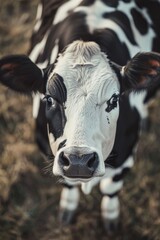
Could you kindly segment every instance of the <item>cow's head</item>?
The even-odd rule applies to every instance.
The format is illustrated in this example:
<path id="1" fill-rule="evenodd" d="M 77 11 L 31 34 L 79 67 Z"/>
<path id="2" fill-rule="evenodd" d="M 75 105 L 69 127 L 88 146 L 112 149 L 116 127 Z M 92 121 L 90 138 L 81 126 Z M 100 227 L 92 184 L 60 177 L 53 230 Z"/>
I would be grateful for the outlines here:
<path id="1" fill-rule="evenodd" d="M 47 125 L 51 149 L 55 157 L 53 171 L 55 175 L 60 175 L 70 182 L 83 182 L 88 181 L 94 177 L 102 176 L 105 172 L 105 166 L 104 162 L 110 154 L 114 143 L 116 130 L 117 121 L 119 113 L 119 97 L 122 91 L 142 88 L 150 86 L 159 80 L 160 76 L 160 55 L 153 53 L 141 53 L 136 55 L 126 66 L 121 69 L 109 61 L 104 53 L 102 52 L 97 44 L 93 42 L 88 42 L 76 41 L 69 45 L 63 53 L 59 56 L 55 65 L 50 65 L 47 69 L 41 70 L 26 56 L 10 56 L 0 60 L 0 82 L 9 87 L 17 91 L 24 93 L 40 92 L 44 94 L 44 100 L 46 103 L 46 113 Z"/>

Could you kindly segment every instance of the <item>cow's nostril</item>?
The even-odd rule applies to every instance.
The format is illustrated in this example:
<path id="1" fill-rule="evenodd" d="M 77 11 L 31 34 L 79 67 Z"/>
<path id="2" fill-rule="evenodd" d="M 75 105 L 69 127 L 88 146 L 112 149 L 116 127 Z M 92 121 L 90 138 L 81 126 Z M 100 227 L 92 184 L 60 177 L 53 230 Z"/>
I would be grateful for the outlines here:
<path id="1" fill-rule="evenodd" d="M 88 168 L 92 168 L 92 165 L 93 159 L 90 159 L 87 164 Z"/>
<path id="2" fill-rule="evenodd" d="M 62 152 L 61 151 L 60 158 L 60 163 L 62 164 L 63 168 L 65 168 L 69 167 L 70 163 L 70 162 L 66 155 Z"/>
<path id="3" fill-rule="evenodd" d="M 98 157 L 97 153 L 93 153 L 93 155 L 92 153 L 88 159 L 87 166 L 87 167 L 92 170 L 94 170 L 98 165 Z"/>

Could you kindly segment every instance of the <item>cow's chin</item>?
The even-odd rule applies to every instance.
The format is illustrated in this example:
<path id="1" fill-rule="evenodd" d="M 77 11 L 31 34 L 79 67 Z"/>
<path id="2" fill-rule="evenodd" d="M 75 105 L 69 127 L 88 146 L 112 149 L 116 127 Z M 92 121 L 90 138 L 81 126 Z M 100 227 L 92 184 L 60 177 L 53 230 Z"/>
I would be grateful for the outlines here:
<path id="1" fill-rule="evenodd" d="M 92 180 L 94 178 L 72 178 L 64 177 L 65 182 L 70 185 L 75 185 L 83 183 L 86 183 Z"/>
<path id="2" fill-rule="evenodd" d="M 93 187 L 98 184 L 101 178 L 102 177 L 95 177 L 87 179 L 82 178 L 72 179 L 68 178 L 64 178 L 66 183 L 72 186 L 73 186 L 76 185 L 74 186 L 80 185 L 81 187 L 82 192 L 85 194 L 90 194 L 90 191 L 91 193 Z"/>

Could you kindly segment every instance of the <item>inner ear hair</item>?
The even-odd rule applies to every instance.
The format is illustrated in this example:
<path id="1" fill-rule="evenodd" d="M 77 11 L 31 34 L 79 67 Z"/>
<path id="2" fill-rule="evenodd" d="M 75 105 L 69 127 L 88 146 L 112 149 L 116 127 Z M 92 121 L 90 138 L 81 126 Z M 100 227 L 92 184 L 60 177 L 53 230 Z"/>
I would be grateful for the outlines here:
<path id="1" fill-rule="evenodd" d="M 121 72 L 122 73 L 123 81 L 125 88 L 130 89 L 140 90 L 145 88 L 152 87 L 152 85 L 156 83 L 157 79 L 160 78 L 160 54 L 153 52 L 139 52 L 124 66 Z"/>

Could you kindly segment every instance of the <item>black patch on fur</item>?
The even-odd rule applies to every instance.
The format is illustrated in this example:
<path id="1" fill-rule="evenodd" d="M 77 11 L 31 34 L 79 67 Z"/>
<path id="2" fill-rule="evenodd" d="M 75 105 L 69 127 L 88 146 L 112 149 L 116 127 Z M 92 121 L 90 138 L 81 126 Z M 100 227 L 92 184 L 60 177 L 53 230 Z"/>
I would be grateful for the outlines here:
<path id="1" fill-rule="evenodd" d="M 114 181 L 112 182 L 116 182 L 121 181 L 128 172 L 128 171 L 131 169 L 127 167 L 123 169 L 121 173 L 115 175 L 112 180 Z"/>
<path id="2" fill-rule="evenodd" d="M 66 139 L 60 143 L 58 147 L 58 151 L 59 150 L 63 147 L 65 147 L 67 139 L 66 141 Z"/>
<path id="3" fill-rule="evenodd" d="M 137 45 L 131 28 L 130 22 L 127 16 L 123 12 L 119 11 L 115 11 L 115 12 L 108 13 L 104 13 L 103 17 L 109 19 L 113 21 L 120 26 L 126 35 L 129 40 L 133 45 Z"/>
<path id="4" fill-rule="evenodd" d="M 48 80 L 48 78 L 51 72 L 54 68 L 54 64 L 51 64 L 49 65 L 45 68 L 43 70 L 44 74 L 44 78 Z"/>
<path id="5" fill-rule="evenodd" d="M 29 50 L 29 54 L 30 53 L 37 43 L 41 42 L 46 33 L 53 25 L 53 20 L 57 11 L 61 5 L 62 6 L 65 2 L 66 4 L 66 0 L 52 0 L 48 1 L 44 0 L 41 0 L 42 6 L 42 14 L 41 21 L 42 21 L 39 29 L 38 32 L 34 31 L 31 39 L 31 49 Z M 44 56 L 44 52 L 38 56 L 38 59 L 36 59 L 36 62 L 43 62 Z M 47 60 L 49 55 L 47 56 L 46 57 Z"/>
<path id="6" fill-rule="evenodd" d="M 46 105 L 46 115 L 47 121 L 49 125 L 49 133 L 52 133 L 55 139 L 55 140 L 61 136 L 63 135 L 64 125 L 65 127 L 66 119 L 65 114 L 63 106 L 56 101 L 55 102 L 54 106 L 48 106 L 47 102 Z"/>
<path id="7" fill-rule="evenodd" d="M 102 52 L 106 53 L 109 59 L 114 62 L 122 66 L 126 64 L 128 60 L 129 58 L 130 60 L 130 55 L 127 47 L 125 43 L 122 43 L 119 39 L 117 34 L 113 31 L 109 29 L 102 29 L 100 30 L 96 30 L 93 35 L 92 40 L 98 43 L 102 51 Z"/>
<path id="8" fill-rule="evenodd" d="M 115 94 L 113 94 L 111 98 L 107 101 L 107 108 L 104 110 L 109 113 L 111 111 L 115 108 L 117 107 L 118 99 L 119 99 L 119 95 Z M 110 123 L 109 121 L 108 123 Z"/>
<path id="9" fill-rule="evenodd" d="M 73 189 L 75 187 L 71 185 L 70 185 L 67 183 L 62 183 L 62 187 L 63 186 L 69 189 Z"/>
<path id="10" fill-rule="evenodd" d="M 134 8 L 131 9 L 131 14 L 133 18 L 135 25 L 138 31 L 143 35 L 147 34 L 149 27 L 148 23 L 144 16 L 140 13 L 141 12 Z"/>
<path id="11" fill-rule="evenodd" d="M 94 4 L 96 0 L 83 0 L 83 2 L 79 5 L 82 6 L 89 6 Z"/>
<path id="12" fill-rule="evenodd" d="M 108 1 L 104 0 L 101 0 L 103 3 L 110 7 L 117 8 L 119 4 L 119 0 L 106 0 Z"/>
<path id="13" fill-rule="evenodd" d="M 129 94 L 126 93 L 121 96 L 119 101 L 120 107 L 120 111 L 118 120 L 117 125 L 117 129 L 116 133 L 115 142 L 112 150 L 110 155 L 115 155 L 115 152 L 117 156 L 116 156 L 112 158 L 108 158 L 105 163 L 114 168 L 117 168 L 121 166 L 125 162 L 127 158 L 133 154 L 133 150 L 139 138 L 140 122 L 140 117 L 138 112 L 135 108 L 131 108 L 129 100 Z"/>
<path id="14" fill-rule="evenodd" d="M 48 136 L 47 129 L 47 120 L 45 116 L 45 107 L 46 107 L 45 103 L 41 100 L 40 102 L 40 106 L 37 118 L 36 119 L 35 134 L 35 138 L 38 145 L 41 151 L 47 158 L 47 159 L 51 158 L 53 159 L 54 157 L 52 151 L 50 147 Z"/>
<path id="15" fill-rule="evenodd" d="M 152 47 L 154 52 L 159 52 L 160 48 L 160 37 L 157 37 L 153 38 L 153 46 Z"/>
<path id="16" fill-rule="evenodd" d="M 105 162 L 105 167 L 113 167 L 112 163 L 111 165 L 108 163 L 111 163 L 115 161 L 118 156 L 118 154 L 112 150 L 112 152 L 111 153 L 105 161 L 104 164 Z"/>
<path id="17" fill-rule="evenodd" d="M 62 77 L 56 73 L 55 72 L 50 80 L 49 79 L 47 93 L 48 94 L 50 95 L 55 99 L 61 104 L 65 103 L 67 99 L 67 90 L 65 86 L 64 81 Z"/>
<path id="18" fill-rule="evenodd" d="M 111 62 L 109 62 L 111 67 L 114 71 L 115 72 L 120 83 L 120 93 L 124 92 L 123 91 L 123 87 L 124 89 L 123 85 L 122 76 L 121 74 L 122 66 L 119 65 L 115 63 L 110 61 Z"/>
<path id="19" fill-rule="evenodd" d="M 160 30 L 159 32 L 160 26 L 160 2 L 155 0 L 155 1 L 153 0 L 153 1 L 135 0 L 136 3 L 139 8 L 141 9 L 145 8 L 148 13 L 148 14 L 150 17 L 152 22 L 151 26 L 155 32 L 156 34 L 156 35 L 160 37 Z M 155 51 L 154 48 L 153 50 Z"/>
<path id="20" fill-rule="evenodd" d="M 118 195 L 119 191 L 114 192 L 116 193 L 110 194 L 104 193 L 106 194 L 102 193 L 101 192 L 102 196 L 107 196 L 111 198 L 112 198 Z"/>
<path id="21" fill-rule="evenodd" d="M 46 103 L 46 115 L 47 121 L 49 125 L 49 133 L 52 133 L 55 139 L 55 140 L 64 134 L 63 133 L 63 132 L 66 121 L 66 118 L 64 110 L 64 103 L 66 102 L 67 98 L 67 91 L 65 85 L 61 76 L 55 73 L 49 81 L 48 84 L 47 94 L 45 99 Z M 54 104 L 51 103 L 53 102 L 48 101 L 50 97 L 54 99 Z"/>

